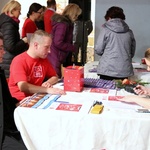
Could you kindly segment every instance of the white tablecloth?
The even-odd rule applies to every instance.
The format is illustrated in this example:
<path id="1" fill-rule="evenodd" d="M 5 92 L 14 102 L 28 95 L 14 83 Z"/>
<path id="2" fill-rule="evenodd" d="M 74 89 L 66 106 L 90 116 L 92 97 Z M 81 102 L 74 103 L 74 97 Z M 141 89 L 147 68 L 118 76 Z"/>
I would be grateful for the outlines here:
<path id="1" fill-rule="evenodd" d="M 14 115 L 16 124 L 28 149 L 29 150 L 100 150 L 104 149 L 109 150 L 150 150 L 150 114 L 138 113 L 135 111 L 139 106 L 114 101 L 102 100 L 106 95 L 104 94 L 84 92 L 80 93 L 74 92 L 67 92 L 67 95 L 63 96 L 59 100 L 65 100 L 72 103 L 79 104 L 83 104 L 84 111 L 74 112 L 68 111 L 64 111 L 52 109 L 37 109 L 33 108 L 17 107 Z M 103 102 L 104 106 L 104 111 L 100 114 L 89 114 L 88 111 L 89 107 L 95 99 Z"/>

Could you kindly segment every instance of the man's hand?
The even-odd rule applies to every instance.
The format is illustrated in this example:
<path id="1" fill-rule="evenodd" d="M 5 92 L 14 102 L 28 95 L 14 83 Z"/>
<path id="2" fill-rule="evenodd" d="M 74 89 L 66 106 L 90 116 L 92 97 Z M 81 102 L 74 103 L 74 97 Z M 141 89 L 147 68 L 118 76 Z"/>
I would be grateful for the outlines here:
<path id="1" fill-rule="evenodd" d="M 56 94 L 62 95 L 66 95 L 66 92 L 64 90 L 57 88 L 48 88 L 47 91 L 47 93 L 52 94 L 58 95 Z"/>
<path id="2" fill-rule="evenodd" d="M 47 82 L 43 82 L 42 85 L 44 87 L 46 87 L 49 88 L 54 86 L 49 82 L 45 81 Z"/>

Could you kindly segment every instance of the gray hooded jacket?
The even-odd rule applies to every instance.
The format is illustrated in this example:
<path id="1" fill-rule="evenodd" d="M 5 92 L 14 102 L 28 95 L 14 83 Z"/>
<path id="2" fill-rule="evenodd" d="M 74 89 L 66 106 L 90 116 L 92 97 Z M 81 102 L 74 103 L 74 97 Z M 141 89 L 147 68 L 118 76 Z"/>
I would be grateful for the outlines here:
<path id="1" fill-rule="evenodd" d="M 114 18 L 116 19 L 111 19 L 106 22 L 102 27 L 102 29 L 98 38 L 96 42 L 95 48 L 95 52 L 100 56 L 99 64 L 97 70 L 97 74 L 100 74 L 108 76 L 117 77 L 128 77 L 133 75 L 134 74 L 133 72 L 132 59 L 134 56 L 135 52 L 135 48 L 136 44 L 132 30 L 130 30 L 128 25 L 122 20 L 118 18 Z"/>

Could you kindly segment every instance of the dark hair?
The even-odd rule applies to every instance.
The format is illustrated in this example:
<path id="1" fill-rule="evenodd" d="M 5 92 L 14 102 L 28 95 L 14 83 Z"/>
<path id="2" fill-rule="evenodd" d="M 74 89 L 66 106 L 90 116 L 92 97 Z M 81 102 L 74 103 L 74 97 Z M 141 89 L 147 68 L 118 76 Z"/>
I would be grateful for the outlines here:
<path id="1" fill-rule="evenodd" d="M 0 39 L 3 40 L 3 35 L 0 31 Z"/>
<path id="2" fill-rule="evenodd" d="M 32 3 L 29 8 L 29 10 L 27 14 L 28 19 L 29 17 L 32 13 L 33 12 L 39 12 L 37 11 L 43 7 L 43 6 L 38 3 Z"/>
<path id="3" fill-rule="evenodd" d="M 107 11 L 105 16 L 103 17 L 107 20 L 105 21 L 109 20 L 110 17 L 111 19 L 114 18 L 119 18 L 123 20 L 125 20 L 125 15 L 122 8 L 115 6 L 111 6 L 113 7 L 110 7 Z"/>
<path id="4" fill-rule="evenodd" d="M 47 0 L 47 7 L 52 7 L 50 6 L 56 5 L 56 1 L 54 0 Z"/>

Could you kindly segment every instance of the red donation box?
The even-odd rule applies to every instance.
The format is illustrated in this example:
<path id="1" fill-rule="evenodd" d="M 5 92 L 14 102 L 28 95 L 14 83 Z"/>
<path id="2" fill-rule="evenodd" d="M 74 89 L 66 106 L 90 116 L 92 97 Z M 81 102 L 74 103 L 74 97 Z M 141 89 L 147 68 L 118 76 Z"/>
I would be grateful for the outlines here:
<path id="1" fill-rule="evenodd" d="M 82 91 L 84 84 L 84 68 L 81 66 L 69 66 L 65 68 L 64 71 L 64 90 L 69 91 L 74 91 L 78 92 Z"/>

